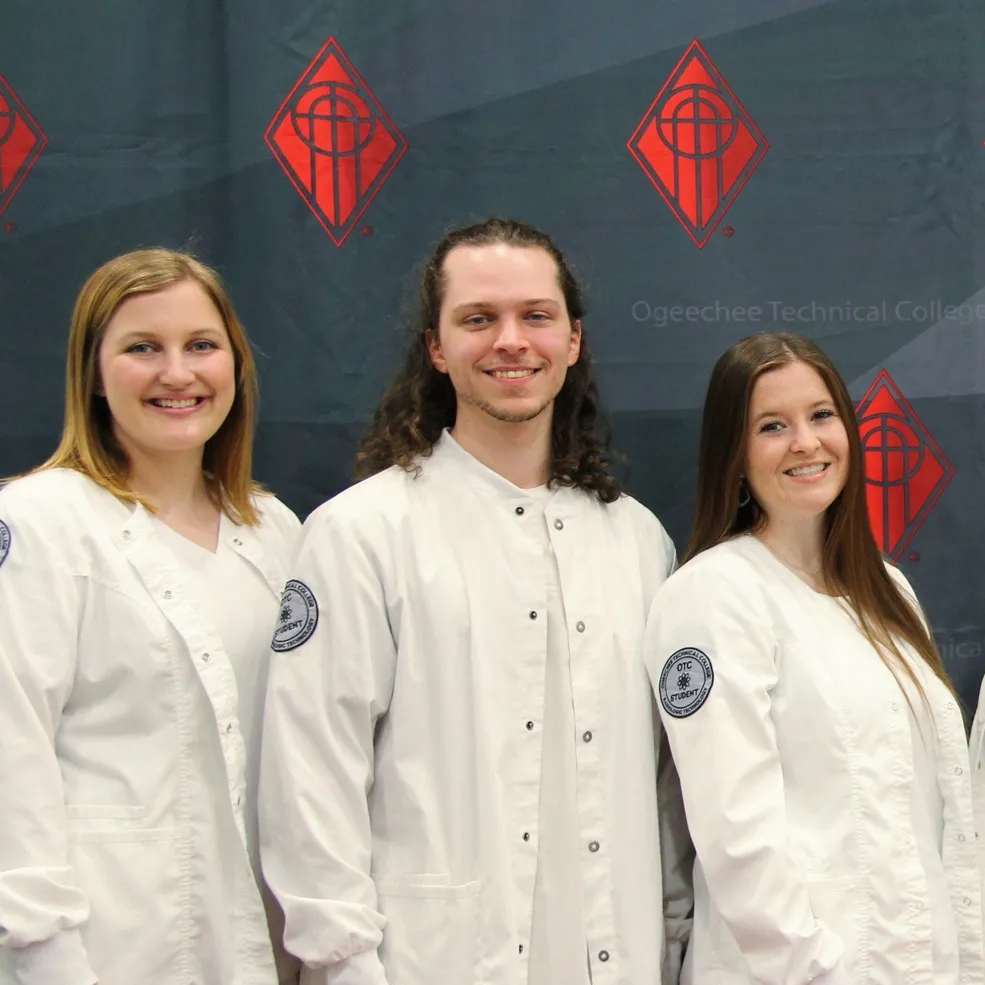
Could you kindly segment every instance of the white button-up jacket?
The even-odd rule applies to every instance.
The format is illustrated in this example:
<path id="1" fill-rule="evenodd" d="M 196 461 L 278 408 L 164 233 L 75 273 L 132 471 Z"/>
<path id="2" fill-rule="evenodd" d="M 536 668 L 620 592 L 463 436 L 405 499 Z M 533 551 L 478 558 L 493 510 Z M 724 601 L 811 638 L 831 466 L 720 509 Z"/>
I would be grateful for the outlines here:
<path id="1" fill-rule="evenodd" d="M 306 962 L 301 981 L 351 985 L 522 985 L 525 981 L 536 864 L 547 629 L 547 589 L 540 546 L 524 525 L 545 522 L 528 495 L 476 461 L 445 435 L 417 477 L 393 468 L 351 488 L 317 510 L 307 521 L 272 657 L 260 785 L 261 852 L 265 876 L 286 913 L 286 948 Z M 663 930 L 655 735 L 659 729 L 641 656 L 645 618 L 653 595 L 674 564 L 674 547 L 654 516 L 629 496 L 605 506 L 583 492 L 559 487 L 547 503 L 548 530 L 558 563 L 569 638 L 588 953 L 594 985 L 653 985 L 660 980 Z"/>
<path id="2" fill-rule="evenodd" d="M 248 861 L 243 830 L 244 746 L 237 716 L 237 691 L 232 667 L 209 617 L 209 599 L 194 597 L 145 509 L 132 510 L 77 472 L 54 469 L 15 481 L 0 491 L 0 951 L 0 983 L 10 985 L 208 985 L 272 985 L 277 981 L 261 898 Z M 279 599 L 299 526 L 293 514 L 273 497 L 261 496 L 262 526 L 242 528 L 223 519 L 221 536 L 261 573 Z"/>
<path id="3" fill-rule="evenodd" d="M 905 693 L 838 600 L 815 593 L 748 534 L 704 552 L 678 570 L 658 592 L 647 633 L 646 659 L 680 776 L 689 825 L 696 851 L 694 925 L 682 982 L 707 985 L 937 985 L 932 962 L 935 907 L 950 908 L 942 922 L 955 928 L 960 983 L 979 985 L 985 980 L 982 935 L 980 847 L 974 823 L 965 734 L 958 704 L 917 655 L 907 655 L 925 690 L 932 716 L 923 738 L 935 763 L 943 811 L 939 822 L 942 844 L 919 845 L 910 810 L 915 778 L 913 740 Z M 938 892 L 921 865 L 921 849 L 942 859 L 945 887 Z M 902 573 L 889 569 L 906 593 L 913 594 Z"/>

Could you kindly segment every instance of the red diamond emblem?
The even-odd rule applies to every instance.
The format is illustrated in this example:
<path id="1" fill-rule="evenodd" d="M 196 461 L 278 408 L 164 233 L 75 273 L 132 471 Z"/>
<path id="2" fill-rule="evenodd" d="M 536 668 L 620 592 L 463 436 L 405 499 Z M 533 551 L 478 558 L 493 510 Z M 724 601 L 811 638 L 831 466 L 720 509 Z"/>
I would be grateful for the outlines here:
<path id="1" fill-rule="evenodd" d="M 865 466 L 866 494 L 871 525 L 880 550 L 897 561 L 923 523 L 954 476 L 954 469 L 887 372 L 883 370 L 862 399 L 856 411 Z"/>
<path id="2" fill-rule="evenodd" d="M 46 136 L 7 81 L 0 75 L 0 216 L 6 210 L 47 144 Z"/>
<path id="3" fill-rule="evenodd" d="M 307 205 L 337 246 L 342 245 L 407 149 L 407 144 L 333 36 L 316 55 L 275 115 L 265 134 L 265 142 Z"/>
<path id="4" fill-rule="evenodd" d="M 697 246 L 703 248 L 770 147 L 768 143 L 697 40 L 692 42 L 663 86 L 626 146 Z"/>

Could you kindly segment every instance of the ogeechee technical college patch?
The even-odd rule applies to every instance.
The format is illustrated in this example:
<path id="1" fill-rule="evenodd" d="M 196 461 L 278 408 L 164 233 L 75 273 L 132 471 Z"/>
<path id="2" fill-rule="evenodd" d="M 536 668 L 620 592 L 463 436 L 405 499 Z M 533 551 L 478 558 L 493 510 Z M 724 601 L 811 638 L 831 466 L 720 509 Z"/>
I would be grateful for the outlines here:
<path id="1" fill-rule="evenodd" d="M 281 601 L 279 618 L 271 645 L 273 650 L 281 652 L 290 651 L 304 644 L 313 635 L 318 622 L 319 612 L 316 598 L 307 585 L 298 580 L 289 580 L 286 585 Z"/>
<path id="2" fill-rule="evenodd" d="M 658 691 L 661 704 L 666 713 L 675 718 L 684 718 L 696 713 L 705 702 L 714 684 L 714 671 L 709 657 L 701 650 L 694 648 L 683 648 L 671 655 L 665 664 L 659 679 Z"/>

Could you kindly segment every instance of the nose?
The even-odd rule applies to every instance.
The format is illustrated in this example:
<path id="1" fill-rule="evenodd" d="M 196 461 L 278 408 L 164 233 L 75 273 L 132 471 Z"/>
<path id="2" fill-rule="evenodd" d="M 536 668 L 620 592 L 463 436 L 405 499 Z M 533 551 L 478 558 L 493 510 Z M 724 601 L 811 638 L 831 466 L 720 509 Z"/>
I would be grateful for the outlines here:
<path id="1" fill-rule="evenodd" d="M 800 423 L 793 427 L 791 450 L 798 452 L 810 453 L 815 451 L 820 445 L 820 441 L 810 423 L 805 421 Z"/>
<path id="2" fill-rule="evenodd" d="M 500 351 L 515 353 L 528 348 L 528 342 L 522 325 L 518 319 L 511 315 L 507 315 L 501 319 L 499 331 L 496 338 L 495 348 Z"/>
<path id="3" fill-rule="evenodd" d="M 159 375 L 160 380 L 163 385 L 176 389 L 180 389 L 194 383 L 195 375 L 189 364 L 187 354 L 182 348 L 165 352 L 164 364 Z"/>

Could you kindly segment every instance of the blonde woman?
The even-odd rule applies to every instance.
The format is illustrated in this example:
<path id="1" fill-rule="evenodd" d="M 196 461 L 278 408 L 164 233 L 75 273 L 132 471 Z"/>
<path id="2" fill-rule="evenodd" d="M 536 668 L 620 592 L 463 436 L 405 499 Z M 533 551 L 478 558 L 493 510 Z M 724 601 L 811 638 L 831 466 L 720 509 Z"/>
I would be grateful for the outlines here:
<path id="1" fill-rule="evenodd" d="M 290 509 L 257 487 L 250 476 L 257 376 L 247 340 L 217 273 L 185 254 L 153 248 L 124 255 L 99 268 L 85 284 L 75 306 L 69 339 L 64 433 L 56 453 L 35 472 L 6 484 L 0 498 L 0 982 L 45 985 L 271 985 L 278 980 L 255 866 L 254 771 L 270 634 L 299 524 Z"/>

